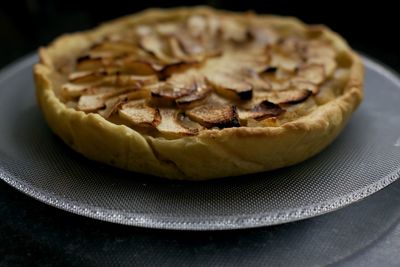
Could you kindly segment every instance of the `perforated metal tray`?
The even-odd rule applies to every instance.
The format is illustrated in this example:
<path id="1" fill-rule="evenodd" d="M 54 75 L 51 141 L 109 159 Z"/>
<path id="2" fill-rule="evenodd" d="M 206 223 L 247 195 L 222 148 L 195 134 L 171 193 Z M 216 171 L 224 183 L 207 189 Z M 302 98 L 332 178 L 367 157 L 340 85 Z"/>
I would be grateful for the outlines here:
<path id="1" fill-rule="evenodd" d="M 337 140 L 320 154 L 298 165 L 271 172 L 199 183 L 168 181 L 153 177 L 119 170 L 86 160 L 63 144 L 48 128 L 36 104 L 31 66 L 37 61 L 35 54 L 24 58 L 3 70 L 0 75 L 0 178 L 17 189 L 47 204 L 78 214 L 102 220 L 123 224 L 154 228 L 196 230 L 227 229 L 246 228 L 278 224 L 303 219 L 330 212 L 364 198 L 388 185 L 400 177 L 400 80 L 390 71 L 369 59 L 365 58 L 366 72 L 365 100 Z"/>

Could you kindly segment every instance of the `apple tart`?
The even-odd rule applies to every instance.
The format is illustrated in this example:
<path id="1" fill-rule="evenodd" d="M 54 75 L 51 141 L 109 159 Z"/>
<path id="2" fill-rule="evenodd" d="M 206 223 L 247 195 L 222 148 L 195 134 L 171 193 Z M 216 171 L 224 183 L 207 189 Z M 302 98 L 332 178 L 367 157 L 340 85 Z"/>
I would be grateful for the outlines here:
<path id="1" fill-rule="evenodd" d="M 61 36 L 47 47 L 40 49 L 40 62 L 34 66 L 37 98 L 42 111 L 50 127 L 68 145 L 88 158 L 132 171 L 173 179 L 200 180 L 240 175 L 270 170 L 298 163 L 318 153 L 334 140 L 362 99 L 363 69 L 362 62 L 341 37 L 324 26 L 306 25 L 294 18 L 222 11 L 204 7 L 164 9 L 152 9 L 106 23 L 93 30 Z"/>

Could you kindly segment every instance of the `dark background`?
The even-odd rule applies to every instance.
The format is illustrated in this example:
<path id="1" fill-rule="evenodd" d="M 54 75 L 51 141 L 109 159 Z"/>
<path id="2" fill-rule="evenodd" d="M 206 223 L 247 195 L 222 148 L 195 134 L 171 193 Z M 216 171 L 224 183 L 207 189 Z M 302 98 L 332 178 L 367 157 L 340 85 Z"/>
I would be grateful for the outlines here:
<path id="1" fill-rule="evenodd" d="M 301 242 L 307 242 L 317 238 L 334 235 L 335 227 L 342 225 L 341 232 L 325 251 L 339 249 L 340 239 L 345 239 L 343 229 L 348 229 L 348 233 L 355 231 L 362 233 L 363 225 L 374 226 L 383 232 L 371 233 L 370 241 L 359 241 L 359 247 L 370 247 L 367 255 L 381 255 L 380 260 L 388 259 L 383 252 L 372 249 L 375 237 L 387 232 L 393 232 L 392 225 L 399 220 L 400 207 L 400 191 L 398 183 L 366 200 L 337 212 L 309 220 L 293 223 L 288 225 L 249 230 L 199 233 L 153 230 L 113 225 L 78 216 L 50 207 L 20 193 L 4 183 L 0 181 L 0 266 L 28 265 L 53 266 L 89 264 L 93 266 L 114 264 L 139 265 L 150 264 L 179 266 L 194 262 L 210 265 L 220 262 L 244 265 L 263 265 L 267 262 L 274 262 L 270 255 L 289 255 L 292 248 L 302 248 Z M 354 48 L 381 61 L 400 72 L 400 59 L 399 16 L 397 7 L 387 1 L 358 1 L 357 6 L 349 1 L 240 1 L 152 1 L 125 1 L 121 0 L 99 1 L 2 0 L 0 4 L 0 68 L 5 65 L 34 50 L 39 46 L 48 44 L 51 40 L 63 33 L 88 29 L 97 25 L 101 22 L 138 11 L 150 6 L 161 7 L 205 4 L 220 8 L 242 11 L 253 10 L 259 13 L 271 13 L 296 16 L 308 23 L 325 24 L 345 37 Z M 306 236 L 300 237 L 288 247 L 282 240 L 290 236 L 294 229 L 308 229 Z M 365 255 L 359 253 L 354 256 L 354 266 L 358 266 Z M 384 227 L 376 219 L 386 215 Z M 264 248 L 272 250 L 271 254 L 265 254 Z M 394 252 L 400 248 L 392 245 Z M 381 243 L 391 241 L 383 238 Z M 384 206 L 385 201 L 393 205 Z M 392 235 L 400 239 L 400 234 Z M 335 249 L 335 242 L 339 243 Z"/>
<path id="2" fill-rule="evenodd" d="M 139 11 L 148 7 L 166 7 L 180 5 L 209 5 L 219 8 L 242 11 L 253 10 L 259 13 L 271 13 L 296 16 L 308 23 L 325 24 L 344 36 L 355 49 L 377 58 L 396 69 L 400 69 L 399 12 L 394 1 L 344 1 L 340 0 L 332 1 L 291 1 L 283 0 L 257 1 L 253 0 L 241 1 L 172 1 L 156 1 L 152 0 L 138 1 L 115 0 L 103 1 L 62 0 L 58 1 L 44 0 L 5 0 L 0 2 L 0 46 L 1 50 L 0 61 L 0 67 L 23 55 L 34 50 L 39 46 L 48 44 L 51 40 L 63 33 L 88 29 L 97 25 L 103 21 L 109 20 L 124 15 Z"/>

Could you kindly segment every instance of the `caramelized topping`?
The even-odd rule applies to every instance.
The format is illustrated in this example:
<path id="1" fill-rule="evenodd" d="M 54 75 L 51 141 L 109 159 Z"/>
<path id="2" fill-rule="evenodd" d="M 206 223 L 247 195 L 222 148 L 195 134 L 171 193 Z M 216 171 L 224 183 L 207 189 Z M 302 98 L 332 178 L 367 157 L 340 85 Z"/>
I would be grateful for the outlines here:
<path id="1" fill-rule="evenodd" d="M 280 120 L 282 114 L 286 112 L 289 118 L 296 118 L 296 105 L 319 94 L 320 88 L 335 72 L 338 66 L 336 61 L 337 53 L 331 45 L 315 37 L 280 32 L 279 27 L 253 19 L 242 21 L 223 15 L 208 15 L 192 15 L 184 19 L 136 26 L 121 33 L 114 33 L 95 44 L 86 51 L 76 60 L 74 69 L 66 78 L 66 83 L 61 86 L 60 97 L 69 107 L 86 112 L 97 113 L 107 119 L 120 122 L 140 131 L 144 130 L 148 133 L 172 138 L 196 134 L 202 130 L 213 128 L 268 126 L 278 126 L 284 122 Z"/>

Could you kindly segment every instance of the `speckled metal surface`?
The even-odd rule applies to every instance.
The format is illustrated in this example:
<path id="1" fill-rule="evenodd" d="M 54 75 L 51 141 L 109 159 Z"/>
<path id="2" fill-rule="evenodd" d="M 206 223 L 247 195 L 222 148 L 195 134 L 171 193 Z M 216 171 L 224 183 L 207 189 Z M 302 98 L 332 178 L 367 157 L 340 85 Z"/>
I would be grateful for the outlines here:
<path id="1" fill-rule="evenodd" d="M 29 56 L 0 73 L 0 122 L 3 126 L 0 130 L 0 178 L 23 192 L 49 204 L 74 213 L 98 219 L 124 224 L 154 228 L 196 230 L 227 229 L 246 228 L 276 224 L 303 219 L 329 212 L 359 200 L 381 189 L 400 177 L 400 150 L 398 142 L 400 134 L 400 121 L 397 104 L 400 100 L 400 82 L 394 75 L 369 59 L 365 60 L 367 69 L 366 78 L 366 99 L 345 130 L 334 143 L 319 155 L 299 165 L 272 172 L 201 183 L 171 182 L 148 176 L 121 171 L 88 161 L 72 151 L 50 132 L 42 118 L 34 99 L 34 88 L 31 75 L 31 66 L 36 60 L 35 56 Z"/>

